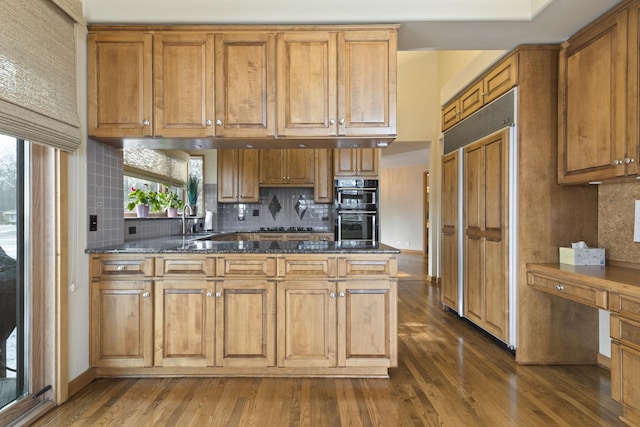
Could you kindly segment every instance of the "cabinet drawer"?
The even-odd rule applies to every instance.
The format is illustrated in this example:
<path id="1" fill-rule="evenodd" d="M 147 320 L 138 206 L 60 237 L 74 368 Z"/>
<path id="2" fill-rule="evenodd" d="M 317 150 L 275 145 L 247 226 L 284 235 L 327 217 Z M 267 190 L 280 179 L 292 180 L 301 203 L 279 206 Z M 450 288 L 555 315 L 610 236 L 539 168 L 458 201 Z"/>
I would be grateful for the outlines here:
<path id="1" fill-rule="evenodd" d="M 150 256 L 130 255 L 132 256 L 122 255 L 102 255 L 100 256 L 95 256 L 91 258 L 91 276 L 94 278 L 111 278 L 123 276 L 131 276 L 152 277 L 154 274 L 154 257 Z"/>
<path id="2" fill-rule="evenodd" d="M 610 297 L 609 306 L 609 310 L 613 312 L 618 313 L 623 317 L 634 319 L 637 321 L 640 321 L 640 298 L 633 297 L 621 294 L 615 293 L 611 293 Z"/>
<path id="3" fill-rule="evenodd" d="M 378 277 L 383 276 L 387 277 L 391 276 L 393 277 L 397 276 L 397 262 L 396 258 L 382 257 L 371 256 L 356 256 L 352 257 L 338 258 L 338 277 L 364 277 L 369 276 Z"/>
<path id="4" fill-rule="evenodd" d="M 306 277 L 317 278 L 321 277 L 328 278 L 336 276 L 336 259 L 325 256 L 318 257 L 299 257 L 292 256 L 278 259 L 278 275 L 282 277 Z"/>
<path id="5" fill-rule="evenodd" d="M 640 323 L 622 318 L 618 315 L 612 314 L 610 318 L 610 335 L 612 339 L 617 340 L 625 344 L 636 347 L 637 350 L 640 351 Z"/>
<path id="6" fill-rule="evenodd" d="M 539 290 L 555 295 L 571 300 L 594 307 L 604 309 L 608 308 L 607 300 L 608 298 L 608 293 L 606 290 L 573 283 L 563 280 L 561 281 L 528 273 L 528 284 Z"/>
<path id="7" fill-rule="evenodd" d="M 275 277 L 277 265 L 275 257 L 250 257 L 245 255 L 241 255 L 236 257 L 232 256 L 221 257 L 217 259 L 216 273 L 220 277 Z"/>
<path id="8" fill-rule="evenodd" d="M 216 270 L 216 266 L 215 257 L 199 257 L 196 255 L 173 255 L 168 257 L 161 256 L 156 258 L 156 276 L 215 276 Z"/>

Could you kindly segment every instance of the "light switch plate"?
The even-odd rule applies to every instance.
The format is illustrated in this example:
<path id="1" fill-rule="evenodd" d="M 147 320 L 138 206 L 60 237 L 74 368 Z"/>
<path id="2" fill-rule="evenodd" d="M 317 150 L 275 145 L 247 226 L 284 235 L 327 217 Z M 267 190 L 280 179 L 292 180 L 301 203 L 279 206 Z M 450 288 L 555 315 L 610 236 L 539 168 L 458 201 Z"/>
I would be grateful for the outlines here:
<path id="1" fill-rule="evenodd" d="M 635 203 L 635 211 L 634 230 L 634 242 L 640 242 L 640 200 L 636 200 Z"/>

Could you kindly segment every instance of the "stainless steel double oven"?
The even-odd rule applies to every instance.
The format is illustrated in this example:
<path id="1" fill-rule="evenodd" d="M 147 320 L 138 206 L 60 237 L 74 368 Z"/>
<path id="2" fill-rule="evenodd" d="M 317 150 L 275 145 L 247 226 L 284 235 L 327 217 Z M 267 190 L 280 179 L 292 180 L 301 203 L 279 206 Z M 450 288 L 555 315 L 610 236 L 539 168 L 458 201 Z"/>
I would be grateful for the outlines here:
<path id="1" fill-rule="evenodd" d="M 378 221 L 379 196 L 378 191 L 378 180 L 372 180 L 357 178 L 335 180 L 335 236 L 336 240 L 354 240 L 375 242 L 379 240 Z"/>

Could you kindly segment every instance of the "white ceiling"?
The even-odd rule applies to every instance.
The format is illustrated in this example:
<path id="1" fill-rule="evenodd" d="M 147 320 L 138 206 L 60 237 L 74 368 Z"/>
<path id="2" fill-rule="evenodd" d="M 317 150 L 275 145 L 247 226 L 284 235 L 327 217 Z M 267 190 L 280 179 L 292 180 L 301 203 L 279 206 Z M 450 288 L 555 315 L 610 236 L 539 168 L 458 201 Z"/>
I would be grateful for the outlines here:
<path id="1" fill-rule="evenodd" d="M 400 23 L 399 50 L 508 50 L 520 44 L 535 43 L 556 43 L 562 41 L 621 0 L 326 0 L 320 1 L 306 0 L 83 0 L 86 21 L 90 24 L 106 23 L 129 24 L 253 24 Z"/>

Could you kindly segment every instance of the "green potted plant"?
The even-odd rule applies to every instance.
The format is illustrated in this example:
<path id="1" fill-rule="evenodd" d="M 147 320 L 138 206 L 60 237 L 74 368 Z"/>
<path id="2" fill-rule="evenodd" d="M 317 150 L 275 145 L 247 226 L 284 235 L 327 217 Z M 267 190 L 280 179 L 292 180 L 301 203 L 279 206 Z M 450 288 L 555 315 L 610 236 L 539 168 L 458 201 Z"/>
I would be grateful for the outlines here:
<path id="1" fill-rule="evenodd" d="M 199 194 L 200 188 L 200 178 L 196 175 L 190 174 L 188 178 L 187 185 L 187 199 L 190 206 L 192 215 L 196 216 L 197 206 L 197 202 Z"/>
<path id="2" fill-rule="evenodd" d="M 158 211 L 161 209 L 159 197 L 157 193 L 153 191 L 149 191 L 147 185 L 142 188 L 131 187 L 131 191 L 128 196 L 128 200 L 127 209 L 131 211 L 135 209 L 138 217 L 147 217 L 150 211 Z"/>
<path id="3" fill-rule="evenodd" d="M 161 202 L 162 208 L 166 210 L 168 217 L 177 217 L 177 213 L 178 209 L 182 208 L 184 204 L 182 200 L 180 199 L 178 194 L 166 188 L 165 191 L 160 193 L 159 194 Z"/>

